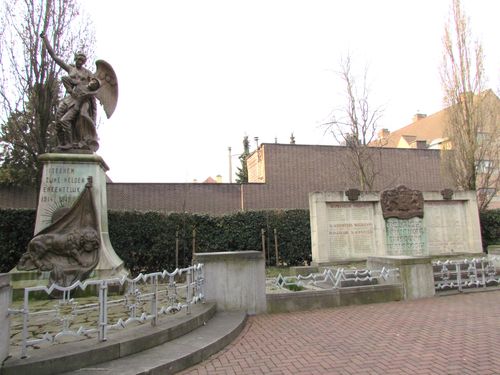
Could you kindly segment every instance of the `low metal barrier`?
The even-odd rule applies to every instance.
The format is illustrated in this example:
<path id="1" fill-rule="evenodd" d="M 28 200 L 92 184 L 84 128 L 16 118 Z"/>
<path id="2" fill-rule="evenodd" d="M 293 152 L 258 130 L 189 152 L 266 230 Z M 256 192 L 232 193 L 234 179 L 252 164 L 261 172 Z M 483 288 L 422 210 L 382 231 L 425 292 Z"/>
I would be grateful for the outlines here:
<path id="1" fill-rule="evenodd" d="M 268 279 L 266 283 L 268 287 L 280 289 L 289 289 L 294 286 L 300 288 L 315 287 L 323 289 L 332 289 L 350 286 L 373 284 L 379 283 L 382 279 L 386 281 L 390 279 L 396 281 L 399 277 L 399 269 L 389 269 L 384 267 L 382 270 L 356 270 L 340 268 L 327 268 L 321 273 L 312 273 L 306 276 L 300 275 L 284 276 L 280 273 L 277 277 Z"/>
<path id="2" fill-rule="evenodd" d="M 156 325 L 160 316 L 179 312 L 184 309 L 189 314 L 191 305 L 204 300 L 204 285 L 203 265 L 199 264 L 177 270 L 170 273 L 166 271 L 142 274 L 132 279 L 127 277 L 77 282 L 67 288 L 56 285 L 24 288 L 24 298 L 22 308 L 8 310 L 13 315 L 22 315 L 21 358 L 27 358 L 28 348 L 47 342 L 50 343 L 59 342 L 68 337 L 90 337 L 96 333 L 99 341 L 107 341 L 109 330 L 122 329 L 135 322 L 141 324 L 150 321 L 152 325 Z M 37 303 L 31 298 L 36 293 L 44 292 L 49 296 L 57 295 L 51 308 L 44 308 L 31 311 L 29 306 Z M 96 302 L 88 301 L 88 298 L 76 299 L 71 296 L 79 290 L 84 291 L 94 289 Z M 30 334 L 35 326 L 40 326 L 44 321 L 53 326 L 42 335 Z M 112 288 L 125 290 L 125 294 L 109 292 Z M 84 317 L 78 321 L 78 317 Z"/>
<path id="3" fill-rule="evenodd" d="M 493 258 L 478 258 L 459 260 L 433 261 L 435 290 L 440 291 L 448 289 L 457 289 L 460 293 L 465 288 L 496 286 L 500 285 L 500 276 L 499 271 L 495 265 Z"/>

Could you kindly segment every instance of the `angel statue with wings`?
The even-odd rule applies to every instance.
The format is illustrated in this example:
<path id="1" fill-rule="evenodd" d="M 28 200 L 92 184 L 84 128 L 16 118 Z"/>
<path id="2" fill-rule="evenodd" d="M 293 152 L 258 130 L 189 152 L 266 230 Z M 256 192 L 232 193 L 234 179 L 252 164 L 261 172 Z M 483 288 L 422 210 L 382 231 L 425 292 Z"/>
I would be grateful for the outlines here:
<path id="1" fill-rule="evenodd" d="M 69 74 L 61 79 L 67 93 L 60 103 L 57 109 L 55 122 L 58 144 L 56 151 L 60 152 L 81 153 L 94 153 L 99 147 L 96 129 L 96 116 L 97 112 L 96 97 L 100 101 L 108 119 L 112 114 L 116 107 L 118 96 L 118 85 L 116 76 L 110 64 L 103 60 L 96 60 L 96 72 L 93 73 L 85 68 L 86 56 L 80 52 L 75 54 L 74 65 L 65 63 L 61 58 L 56 55 L 46 35 L 42 32 L 41 37 L 49 54 L 56 63 Z"/>

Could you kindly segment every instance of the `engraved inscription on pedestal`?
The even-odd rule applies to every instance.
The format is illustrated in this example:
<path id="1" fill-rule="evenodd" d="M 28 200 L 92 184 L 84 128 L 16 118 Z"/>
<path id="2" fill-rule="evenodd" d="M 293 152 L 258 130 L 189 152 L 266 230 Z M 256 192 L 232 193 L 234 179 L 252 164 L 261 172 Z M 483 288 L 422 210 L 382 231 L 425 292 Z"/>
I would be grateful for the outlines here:
<path id="1" fill-rule="evenodd" d="M 426 222 L 427 244 L 430 254 L 464 252 L 468 250 L 466 247 L 468 242 L 467 238 L 466 223 L 463 203 L 454 201 L 443 201 L 439 202 L 426 202 L 425 208 L 427 213 L 426 218 Z"/>
<path id="2" fill-rule="evenodd" d="M 339 258 L 364 256 L 373 253 L 375 248 L 373 216 L 373 204 L 361 202 L 357 203 L 346 203 L 341 202 L 337 203 L 327 203 L 328 226 L 329 248 L 329 258 Z"/>
<path id="3" fill-rule="evenodd" d="M 416 256 L 425 254 L 425 245 L 423 225 L 423 220 L 420 218 L 414 218 L 406 220 L 403 220 L 395 218 L 390 218 L 386 220 L 386 233 L 387 255 L 399 255 Z"/>
<path id="4" fill-rule="evenodd" d="M 55 215 L 62 209 L 71 207 L 78 197 L 84 190 L 87 178 L 83 173 L 73 166 L 62 164 L 53 164 L 44 169 L 42 179 L 42 183 L 40 191 L 37 220 L 37 227 L 39 230 L 51 224 Z"/>

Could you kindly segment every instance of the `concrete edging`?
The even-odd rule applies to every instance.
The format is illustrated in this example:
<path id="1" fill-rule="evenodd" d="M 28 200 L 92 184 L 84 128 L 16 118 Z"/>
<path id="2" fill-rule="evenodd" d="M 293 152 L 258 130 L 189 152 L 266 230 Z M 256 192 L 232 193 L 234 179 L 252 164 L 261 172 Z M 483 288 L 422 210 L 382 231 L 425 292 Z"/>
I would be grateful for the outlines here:
<path id="1" fill-rule="evenodd" d="M 314 291 L 308 290 L 304 291 L 281 293 L 269 293 L 266 295 L 267 301 L 267 313 L 282 313 L 344 306 L 383 302 L 398 301 L 403 299 L 403 288 L 402 284 L 384 284 L 382 285 L 372 285 L 366 286 L 346 287 L 337 289 L 319 290 Z"/>

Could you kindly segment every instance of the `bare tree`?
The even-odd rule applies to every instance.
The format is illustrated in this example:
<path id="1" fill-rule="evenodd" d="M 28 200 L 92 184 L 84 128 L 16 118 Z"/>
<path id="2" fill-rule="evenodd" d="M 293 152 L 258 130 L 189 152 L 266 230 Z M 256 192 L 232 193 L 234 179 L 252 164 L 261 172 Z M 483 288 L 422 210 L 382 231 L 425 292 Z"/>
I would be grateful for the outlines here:
<path id="1" fill-rule="evenodd" d="M 40 176 L 40 167 L 37 156 L 48 151 L 54 132 L 50 125 L 54 119 L 55 111 L 61 92 L 57 79 L 61 69 L 48 55 L 39 35 L 44 32 L 50 39 L 56 53 L 67 61 L 71 61 L 72 53 L 81 50 L 86 50 L 88 56 L 94 53 L 90 49 L 94 43 L 94 34 L 89 18 L 81 16 L 77 0 L 12 0 L 3 2 L 0 12 L 0 21 L 3 27 L 0 31 L 0 63 L 1 67 L 0 90 L 0 118 L 2 122 L 0 133 L 1 157 L 0 182 L 15 184 L 38 184 Z"/>
<path id="2" fill-rule="evenodd" d="M 384 110 L 379 106 L 375 108 L 369 99 L 369 89 L 367 79 L 367 68 L 366 68 L 359 84 L 352 71 L 352 64 L 350 54 L 341 61 L 339 75 L 344 85 L 345 104 L 334 111 L 331 121 L 325 124 L 338 143 L 347 147 L 348 151 L 348 160 L 344 168 L 347 172 L 351 171 L 350 175 L 351 179 L 350 183 L 354 184 L 362 190 L 373 190 L 375 181 L 379 171 L 380 161 L 375 159 L 380 156 L 380 152 L 377 153 L 377 147 L 369 147 L 370 143 L 376 139 L 378 125 Z"/>
<path id="3" fill-rule="evenodd" d="M 498 190 L 500 180 L 498 171 L 500 155 L 499 131 L 500 105 L 498 97 L 490 90 L 485 90 L 484 57 L 482 46 L 478 41 L 472 41 L 469 21 L 462 8 L 459 0 L 453 0 L 450 19 L 446 25 L 443 40 L 443 63 L 441 69 L 441 76 L 445 103 L 448 107 L 445 135 L 449 140 L 449 147 L 452 151 L 443 151 L 443 160 L 444 166 L 451 175 L 458 188 L 465 190 L 476 190 L 478 194 L 478 203 L 480 210 L 484 210 Z"/>

